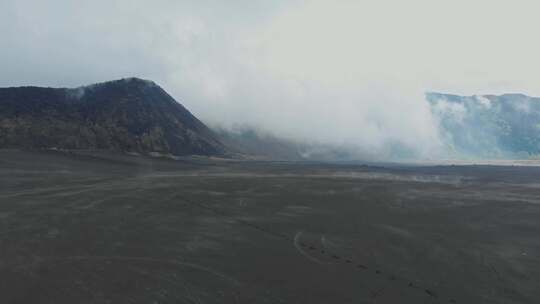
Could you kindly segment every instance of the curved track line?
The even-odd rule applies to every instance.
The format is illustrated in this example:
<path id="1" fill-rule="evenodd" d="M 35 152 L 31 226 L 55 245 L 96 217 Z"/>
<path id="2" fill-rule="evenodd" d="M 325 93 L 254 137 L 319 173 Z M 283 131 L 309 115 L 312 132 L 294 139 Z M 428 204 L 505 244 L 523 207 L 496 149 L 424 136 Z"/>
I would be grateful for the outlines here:
<path id="1" fill-rule="evenodd" d="M 298 231 L 300 232 L 297 232 L 294 238 L 293 243 L 296 249 L 304 256 L 308 259 L 316 263 L 324 265 L 330 263 L 324 262 L 310 255 L 302 249 L 299 243 L 300 236 L 301 236 L 303 232 L 302 231 Z"/>
<path id="2" fill-rule="evenodd" d="M 323 246 L 327 249 L 331 249 L 332 246 L 334 248 L 337 247 L 335 244 L 328 240 L 327 239 L 325 235 L 322 235 L 321 238 L 321 242 Z"/>

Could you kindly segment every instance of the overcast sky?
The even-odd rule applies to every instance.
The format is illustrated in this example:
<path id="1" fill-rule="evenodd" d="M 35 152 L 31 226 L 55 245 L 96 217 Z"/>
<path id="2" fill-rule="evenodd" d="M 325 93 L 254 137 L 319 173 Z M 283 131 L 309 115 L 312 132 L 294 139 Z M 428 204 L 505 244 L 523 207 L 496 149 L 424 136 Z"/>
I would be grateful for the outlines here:
<path id="1" fill-rule="evenodd" d="M 69 87 L 133 76 L 154 80 L 201 119 L 212 125 L 250 124 L 282 136 L 340 144 L 352 144 L 375 151 L 382 150 L 390 143 L 397 142 L 421 154 L 430 155 L 440 147 L 437 131 L 423 96 L 425 91 L 440 91 L 461 94 L 519 92 L 540 96 L 540 41 L 538 37 L 540 4 L 536 1 L 458 0 L 447 1 L 425 0 L 391 1 L 386 0 L 344 1 L 268 1 L 258 0 L 212 1 L 208 0 L 182 1 L 95 0 L 91 1 L 0 0 L 0 86 L 36 85 Z"/>

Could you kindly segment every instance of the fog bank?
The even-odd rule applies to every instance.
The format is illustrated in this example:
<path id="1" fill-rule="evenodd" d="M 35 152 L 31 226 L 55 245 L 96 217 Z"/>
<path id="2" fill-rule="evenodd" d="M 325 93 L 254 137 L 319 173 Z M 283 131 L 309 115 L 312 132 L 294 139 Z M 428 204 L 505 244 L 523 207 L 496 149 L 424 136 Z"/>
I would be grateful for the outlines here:
<path id="1" fill-rule="evenodd" d="M 154 80 L 203 121 L 215 126 L 249 125 L 288 139 L 352 147 L 367 155 L 389 158 L 399 155 L 423 159 L 445 158 L 448 150 L 424 94 L 428 90 L 470 95 L 475 94 L 517 92 L 540 95 L 536 74 L 540 67 L 536 57 L 540 50 L 540 42 L 534 37 L 540 21 L 535 15 L 539 8 L 535 1 L 499 2 L 481 0 L 473 2 L 461 0 L 446 2 L 415 0 L 405 2 L 387 1 L 189 1 L 54 1 L 7 0 L 0 2 L 0 25 L 4 30 L 0 45 L 3 51 L 0 57 L 0 86 L 36 85 L 55 86 L 76 86 L 113 79 L 134 76 Z"/>

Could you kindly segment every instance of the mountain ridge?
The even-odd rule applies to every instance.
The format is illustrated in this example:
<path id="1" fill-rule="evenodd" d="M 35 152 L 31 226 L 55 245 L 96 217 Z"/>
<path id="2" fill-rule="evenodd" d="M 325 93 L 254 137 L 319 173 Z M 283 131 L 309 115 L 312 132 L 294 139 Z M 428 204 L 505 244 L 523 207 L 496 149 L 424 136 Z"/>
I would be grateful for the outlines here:
<path id="1" fill-rule="evenodd" d="M 226 150 L 214 133 L 158 85 L 152 81 L 131 77 L 72 88 L 55 88 L 31 86 L 0 88 L 0 148 L 27 148 L 98 149 L 145 153 L 156 152 L 175 155 L 226 155 Z"/>
<path id="2" fill-rule="evenodd" d="M 491 94 L 464 96 L 432 92 L 425 95 L 432 113 L 436 119 L 442 139 L 450 152 L 459 157 L 502 158 L 527 158 L 540 155 L 540 98 L 518 93 L 510 93 L 498 95 Z"/>
<path id="3" fill-rule="evenodd" d="M 252 159 L 305 160 L 334 160 L 367 158 L 371 156 L 353 147 L 328 145 L 290 140 L 248 128 L 233 130 L 209 128 L 153 81 L 134 77 L 130 77 L 71 88 L 62 88 L 27 86 L 0 88 L 0 148 L 87 150 L 92 149 L 152 154 L 222 156 Z M 426 99 L 437 122 L 441 139 L 449 152 L 448 157 L 459 158 L 479 157 L 484 158 L 524 158 L 540 154 L 540 98 L 515 93 L 462 96 L 448 93 L 426 92 Z M 410 157 L 395 150 L 397 159 Z"/>

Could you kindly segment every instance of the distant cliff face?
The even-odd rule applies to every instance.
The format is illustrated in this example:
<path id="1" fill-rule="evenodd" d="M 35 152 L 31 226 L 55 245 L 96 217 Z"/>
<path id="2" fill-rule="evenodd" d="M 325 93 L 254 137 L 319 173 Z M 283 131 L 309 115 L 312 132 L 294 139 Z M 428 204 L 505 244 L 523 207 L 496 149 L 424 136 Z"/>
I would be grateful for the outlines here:
<path id="1" fill-rule="evenodd" d="M 71 149 L 100 149 L 146 153 L 151 152 L 169 153 L 175 155 L 222 155 L 225 151 L 223 145 L 217 140 L 213 132 L 155 83 L 135 78 L 130 78 L 72 89 L 30 87 L 0 88 L 0 148 L 48 148 Z"/>
<path id="2" fill-rule="evenodd" d="M 508 94 L 497 96 L 493 95 L 473 96 L 462 96 L 434 93 L 428 93 L 427 97 L 433 114 L 439 122 L 442 138 L 456 154 L 484 157 L 498 157 L 507 158 L 526 157 L 540 154 L 540 98 L 535 98 L 520 94 Z"/>

